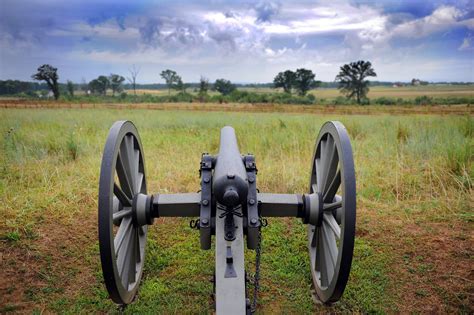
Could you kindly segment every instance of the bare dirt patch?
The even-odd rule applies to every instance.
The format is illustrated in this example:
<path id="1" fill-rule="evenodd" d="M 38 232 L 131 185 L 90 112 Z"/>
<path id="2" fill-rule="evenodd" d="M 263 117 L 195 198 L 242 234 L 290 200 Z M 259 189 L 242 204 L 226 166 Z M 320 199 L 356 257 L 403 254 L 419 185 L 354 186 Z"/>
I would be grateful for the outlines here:
<path id="1" fill-rule="evenodd" d="M 72 297 L 89 287 L 96 282 L 94 268 L 98 263 L 98 257 L 90 254 L 90 249 L 97 240 L 96 231 L 96 216 L 94 211 L 87 211 L 83 216 L 77 216 L 70 222 L 55 222 L 51 219 L 44 222 L 38 227 L 36 239 L 21 241 L 17 243 L 4 242 L 0 243 L 1 262 L 0 275 L 0 305 L 2 305 L 2 311 L 30 312 L 34 309 L 45 310 L 49 303 L 59 297 Z"/>
<path id="2" fill-rule="evenodd" d="M 373 211 L 362 210 L 365 217 L 370 217 L 368 224 L 370 232 L 366 230 L 360 232 L 366 237 L 371 238 L 386 247 L 393 253 L 394 260 L 390 267 L 391 272 L 389 276 L 391 280 L 390 294 L 396 297 L 396 306 L 401 313 L 409 313 L 415 311 L 426 313 L 460 312 L 465 313 L 474 313 L 474 270 L 472 262 L 474 243 L 472 230 L 472 225 L 461 221 L 454 221 L 447 223 L 424 222 L 416 224 L 388 216 L 380 220 Z"/>

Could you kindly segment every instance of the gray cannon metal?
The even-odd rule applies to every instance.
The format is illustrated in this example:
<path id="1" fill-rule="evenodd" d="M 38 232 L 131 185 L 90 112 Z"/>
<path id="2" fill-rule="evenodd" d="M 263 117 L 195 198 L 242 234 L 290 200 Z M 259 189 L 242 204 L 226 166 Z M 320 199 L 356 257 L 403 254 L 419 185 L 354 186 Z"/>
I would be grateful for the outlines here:
<path id="1" fill-rule="evenodd" d="M 217 314 L 243 314 L 252 312 L 256 309 L 259 276 L 261 229 L 267 217 L 298 217 L 307 225 L 308 245 L 311 272 L 316 295 L 324 303 L 332 303 L 340 299 L 346 286 L 351 266 L 354 244 L 356 209 L 356 188 L 352 150 L 346 130 L 340 122 L 328 122 L 324 124 L 317 138 L 311 165 L 309 192 L 300 194 L 284 194 L 260 193 L 257 189 L 257 170 L 254 155 L 240 155 L 234 128 L 226 126 L 221 130 L 219 151 L 217 155 L 202 154 L 200 167 L 201 191 L 197 193 L 165 194 L 147 194 L 146 175 L 142 146 L 136 127 L 130 121 L 118 121 L 111 128 L 105 146 L 101 168 L 99 188 L 99 243 L 103 275 L 108 292 L 113 301 L 119 304 L 131 304 L 138 289 L 143 270 L 148 226 L 158 217 L 193 217 L 192 226 L 199 230 L 201 248 L 207 250 L 211 248 L 211 237 L 215 235 L 215 304 Z M 254 282 L 254 299 L 251 303 L 247 293 L 248 279 L 244 265 L 244 243 L 250 250 L 257 250 L 256 272 Z"/>

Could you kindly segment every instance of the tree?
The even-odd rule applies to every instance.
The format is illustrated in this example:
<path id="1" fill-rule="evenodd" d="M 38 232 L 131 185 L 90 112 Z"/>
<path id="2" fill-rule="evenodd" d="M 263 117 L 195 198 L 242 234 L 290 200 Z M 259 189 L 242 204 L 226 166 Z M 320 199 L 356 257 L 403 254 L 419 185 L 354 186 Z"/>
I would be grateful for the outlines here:
<path id="1" fill-rule="evenodd" d="M 74 87 L 75 89 L 73 82 L 69 80 L 67 80 L 67 83 L 66 86 L 69 94 L 72 98 L 74 95 Z"/>
<path id="2" fill-rule="evenodd" d="M 105 96 L 106 95 L 107 87 L 108 89 L 110 83 L 108 78 L 105 76 L 101 75 L 96 79 L 92 80 L 89 84 L 90 89 L 92 92 L 93 93 L 101 94 Z"/>
<path id="3" fill-rule="evenodd" d="M 122 84 L 125 80 L 126 79 L 122 76 L 115 74 L 110 74 L 109 78 L 110 86 L 112 90 L 113 96 L 114 96 L 116 92 L 121 92 L 123 89 Z"/>
<path id="4" fill-rule="evenodd" d="M 302 68 L 296 70 L 295 74 L 294 85 L 297 90 L 299 95 L 304 96 L 311 89 L 317 87 L 318 83 L 319 82 L 315 80 L 315 74 L 310 70 Z"/>
<path id="5" fill-rule="evenodd" d="M 130 83 L 132 86 L 134 93 L 135 97 L 136 95 L 136 79 L 140 71 L 140 68 L 137 68 L 134 64 L 129 70 L 130 73 L 130 77 L 127 77 L 127 79 Z"/>
<path id="6" fill-rule="evenodd" d="M 178 84 L 181 79 L 181 78 L 175 71 L 167 69 L 167 70 L 162 71 L 160 75 L 165 81 L 168 87 L 169 95 L 170 93 L 171 88 L 173 88 Z"/>
<path id="7" fill-rule="evenodd" d="M 53 93 L 55 100 L 57 100 L 58 99 L 60 95 L 58 83 L 58 78 L 57 69 L 52 66 L 48 64 L 44 64 L 37 69 L 37 73 L 32 75 L 32 79 L 40 81 L 45 81 L 47 84 L 49 88 Z"/>
<path id="8" fill-rule="evenodd" d="M 172 87 L 181 93 L 186 93 L 187 88 L 191 87 L 190 86 L 190 84 L 186 83 L 184 83 L 180 76 L 178 76 L 178 80 L 176 84 Z"/>
<path id="9" fill-rule="evenodd" d="M 291 94 L 291 90 L 294 85 L 295 81 L 296 73 L 290 70 L 287 70 L 283 72 L 279 72 L 273 81 L 273 84 L 275 88 L 283 88 L 284 92 Z"/>
<path id="10" fill-rule="evenodd" d="M 223 95 L 227 95 L 234 91 L 235 90 L 235 86 L 231 83 L 231 81 L 224 79 L 219 79 L 215 81 L 214 85 L 214 89 L 221 93 Z"/>
<path id="11" fill-rule="evenodd" d="M 338 89 L 350 99 L 355 97 L 359 105 L 361 100 L 365 98 L 369 90 L 369 81 L 364 79 L 371 76 L 375 77 L 376 74 L 369 61 L 361 61 L 353 62 L 341 66 L 339 74 L 337 75 L 335 79 L 339 84 Z"/>
<path id="12" fill-rule="evenodd" d="M 199 88 L 198 95 L 200 102 L 204 102 L 206 100 L 208 89 L 209 91 L 209 81 L 206 77 L 202 76 L 200 78 L 199 84 Z"/>

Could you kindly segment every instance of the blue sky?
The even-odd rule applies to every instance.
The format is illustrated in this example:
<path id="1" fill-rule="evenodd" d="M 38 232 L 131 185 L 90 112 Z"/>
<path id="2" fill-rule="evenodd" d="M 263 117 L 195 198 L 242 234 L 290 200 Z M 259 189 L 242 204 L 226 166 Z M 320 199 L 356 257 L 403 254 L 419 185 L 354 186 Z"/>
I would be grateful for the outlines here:
<path id="1" fill-rule="evenodd" d="M 474 81 L 474 5 L 472 0 L 442 1 L 397 0 L 377 1 L 192 1 L 150 1 L 0 0 L 0 79 L 14 79 L 27 80 L 39 65 L 49 63 L 59 68 L 60 81 L 72 80 L 76 82 L 89 81 L 101 74 L 117 73 L 126 76 L 133 65 L 140 68 L 138 83 L 162 82 L 159 73 L 165 69 L 175 69 L 187 82 L 197 82 L 202 75 L 210 79 L 226 78 L 236 82 L 270 82 L 279 71 L 303 67 L 312 69 L 319 80 L 332 81 L 342 64 L 361 59 L 372 61 L 378 80 L 393 81 L 410 81 L 413 77 L 431 81 Z"/>

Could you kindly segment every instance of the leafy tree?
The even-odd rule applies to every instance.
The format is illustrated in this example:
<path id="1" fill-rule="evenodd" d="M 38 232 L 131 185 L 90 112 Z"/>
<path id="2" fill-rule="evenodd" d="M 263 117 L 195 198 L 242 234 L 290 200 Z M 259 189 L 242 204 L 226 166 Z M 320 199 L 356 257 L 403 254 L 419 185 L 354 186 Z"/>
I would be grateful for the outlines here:
<path id="1" fill-rule="evenodd" d="M 110 86 L 112 90 L 113 96 L 114 96 L 116 92 L 121 92 L 123 89 L 122 83 L 125 81 L 125 78 L 122 76 L 115 74 L 111 74 L 109 77 Z"/>
<path id="2" fill-rule="evenodd" d="M 302 96 L 306 95 L 307 92 L 311 89 L 317 87 L 318 83 L 319 82 L 315 80 L 315 74 L 310 70 L 302 68 L 296 70 L 295 74 L 294 85 L 297 90 L 299 95 Z"/>
<path id="3" fill-rule="evenodd" d="M 369 90 L 369 81 L 364 79 L 371 76 L 375 77 L 376 74 L 369 61 L 361 61 L 353 62 L 341 66 L 339 74 L 337 75 L 335 79 L 339 84 L 339 88 L 346 97 L 350 99 L 355 97 L 358 104 L 361 104 L 361 99 L 365 99 L 367 94 Z"/>
<path id="4" fill-rule="evenodd" d="M 296 73 L 290 70 L 287 70 L 283 72 L 279 72 L 273 81 L 273 84 L 275 88 L 280 88 L 280 87 L 284 89 L 284 92 L 291 94 L 291 90 L 295 83 Z"/>
<path id="5" fill-rule="evenodd" d="M 32 75 L 32 79 L 40 81 L 45 81 L 50 89 L 53 93 L 54 97 L 56 100 L 59 98 L 60 94 L 58 82 L 58 78 L 57 69 L 52 66 L 48 64 L 44 64 L 37 69 L 37 73 Z"/>
<path id="6" fill-rule="evenodd" d="M 138 68 L 134 65 L 129 69 L 130 77 L 127 77 L 127 79 L 130 83 L 134 92 L 135 98 L 136 96 L 136 79 L 140 71 L 140 68 Z"/>
<path id="7" fill-rule="evenodd" d="M 4 81 L 0 80 L 0 95 L 12 95 L 22 93 L 32 92 L 33 88 L 33 84 L 29 82 L 14 80 L 6 80 Z"/>
<path id="8" fill-rule="evenodd" d="M 227 95 L 231 93 L 236 89 L 234 85 L 231 82 L 231 81 L 224 79 L 217 79 L 214 84 L 214 89 L 221 93 L 223 95 Z"/>
<path id="9" fill-rule="evenodd" d="M 101 75 L 96 79 L 92 80 L 89 84 L 90 90 L 94 93 L 105 95 L 106 95 L 107 88 L 108 88 L 110 84 L 109 79 L 105 76 Z"/>
<path id="10" fill-rule="evenodd" d="M 67 90 L 70 96 L 73 97 L 74 95 L 74 87 L 75 89 L 73 82 L 69 80 L 67 80 L 67 85 L 66 83 Z"/>
<path id="11" fill-rule="evenodd" d="M 206 78 L 202 76 L 201 76 L 199 84 L 199 95 L 206 95 L 209 89 L 209 80 Z"/>
<path id="12" fill-rule="evenodd" d="M 178 84 L 181 79 L 181 78 L 175 71 L 167 69 L 167 70 L 162 71 L 160 75 L 165 81 L 168 87 L 169 95 L 170 93 L 171 88 L 173 88 Z"/>
<path id="13" fill-rule="evenodd" d="M 175 89 L 181 93 L 186 93 L 186 89 L 190 87 L 190 84 L 184 83 L 180 76 L 177 77 L 179 78 L 174 88 Z"/>

